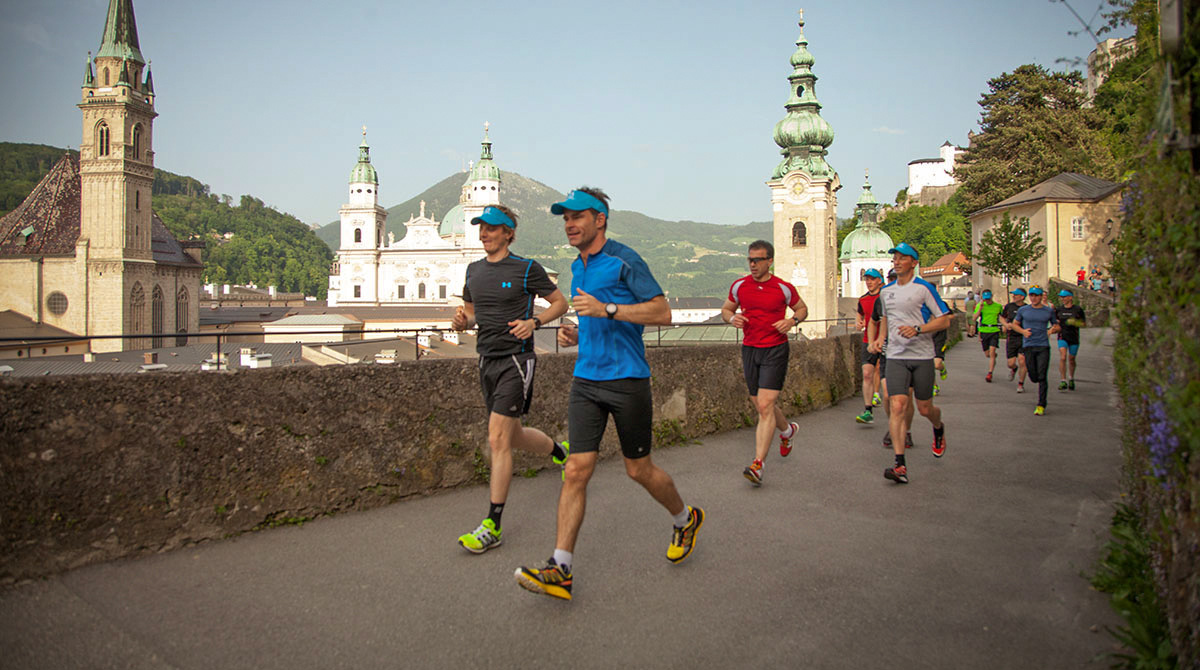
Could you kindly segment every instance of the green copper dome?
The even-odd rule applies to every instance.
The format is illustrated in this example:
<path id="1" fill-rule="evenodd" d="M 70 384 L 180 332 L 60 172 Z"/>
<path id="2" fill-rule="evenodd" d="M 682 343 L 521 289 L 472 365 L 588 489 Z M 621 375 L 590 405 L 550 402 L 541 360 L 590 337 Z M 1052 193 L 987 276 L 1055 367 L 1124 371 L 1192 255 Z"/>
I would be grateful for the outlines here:
<path id="1" fill-rule="evenodd" d="M 483 180 L 500 181 L 500 171 L 492 159 L 491 141 L 488 135 L 490 123 L 485 123 L 485 136 L 483 141 L 480 160 L 472 166 L 468 180 L 468 182 Z"/>
<path id="2" fill-rule="evenodd" d="M 869 181 L 867 181 L 863 187 L 863 191 L 857 202 L 857 207 L 870 206 L 876 206 L 879 204 L 872 193 Z"/>
<path id="3" fill-rule="evenodd" d="M 466 231 L 466 225 L 464 209 L 460 203 L 446 213 L 441 222 L 439 228 L 439 235 L 444 237 L 452 235 L 463 235 Z"/>
<path id="4" fill-rule="evenodd" d="M 872 224 L 860 224 L 857 228 L 849 233 L 842 243 L 839 259 L 843 261 L 858 259 L 891 259 L 888 250 L 894 247 L 893 242 L 888 234 L 876 225 Z"/>
<path id="5" fill-rule="evenodd" d="M 821 105 L 815 94 L 816 76 L 810 71 L 815 60 L 807 48 L 808 43 L 803 33 L 804 23 L 802 12 L 799 24 L 801 33 L 796 42 L 797 49 L 789 60 L 794 72 L 788 77 L 790 94 L 785 106 L 787 114 L 774 128 L 773 138 L 784 158 L 776 167 L 772 174 L 774 180 L 794 171 L 802 171 L 816 178 L 833 177 L 835 172 L 825 159 L 827 149 L 834 141 L 834 132 L 830 124 L 820 116 Z"/>
<path id="6" fill-rule="evenodd" d="M 367 183 L 378 184 L 378 180 L 376 170 L 370 163 L 369 148 L 365 137 L 366 133 L 364 128 L 363 135 L 363 139 L 359 147 L 359 157 L 358 162 L 351 172 L 349 183 Z"/>
<path id="7" fill-rule="evenodd" d="M 791 112 L 775 125 L 774 136 L 775 143 L 784 148 L 807 145 L 815 145 L 822 148 L 829 146 L 833 142 L 834 136 L 833 129 L 823 118 L 816 114 L 798 111 Z"/>

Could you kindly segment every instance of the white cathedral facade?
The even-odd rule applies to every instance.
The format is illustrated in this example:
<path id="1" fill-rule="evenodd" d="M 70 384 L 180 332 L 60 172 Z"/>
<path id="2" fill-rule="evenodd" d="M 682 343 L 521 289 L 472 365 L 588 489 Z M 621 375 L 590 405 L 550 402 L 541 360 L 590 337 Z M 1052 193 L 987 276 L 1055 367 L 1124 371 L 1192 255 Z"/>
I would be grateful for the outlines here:
<path id="1" fill-rule="evenodd" d="M 500 172 L 492 159 L 488 128 L 486 123 L 480 161 L 471 167 L 458 204 L 445 214 L 440 224 L 427 214 L 422 201 L 419 215 L 406 222 L 406 235 L 397 241 L 391 233 L 383 240 L 387 212 L 379 203 L 379 179 L 370 159 L 365 134 L 359 148 L 359 159 L 350 176 L 348 202 L 340 208 L 340 244 L 329 278 L 328 305 L 383 306 L 460 304 L 467 266 L 485 255 L 482 245 L 469 224 L 486 206 L 499 204 Z"/>

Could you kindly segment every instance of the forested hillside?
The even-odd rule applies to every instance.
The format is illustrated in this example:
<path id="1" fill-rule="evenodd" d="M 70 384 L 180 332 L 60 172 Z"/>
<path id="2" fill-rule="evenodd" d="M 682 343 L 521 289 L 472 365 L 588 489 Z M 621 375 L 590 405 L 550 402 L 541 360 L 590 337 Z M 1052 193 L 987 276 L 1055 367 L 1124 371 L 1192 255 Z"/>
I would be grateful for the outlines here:
<path id="1" fill-rule="evenodd" d="M 153 208 L 178 240 L 201 239 L 206 243 L 203 259 L 205 266 L 204 283 L 275 285 L 282 292 L 300 292 L 321 298 L 326 296 L 329 268 L 333 254 L 309 227 L 294 217 L 266 205 L 259 199 L 245 194 L 235 205 L 231 197 L 211 194 L 209 187 L 198 180 L 156 169 L 153 190 Z M 37 183 L 67 150 L 43 145 L 0 143 L 0 216 L 17 207 Z"/>

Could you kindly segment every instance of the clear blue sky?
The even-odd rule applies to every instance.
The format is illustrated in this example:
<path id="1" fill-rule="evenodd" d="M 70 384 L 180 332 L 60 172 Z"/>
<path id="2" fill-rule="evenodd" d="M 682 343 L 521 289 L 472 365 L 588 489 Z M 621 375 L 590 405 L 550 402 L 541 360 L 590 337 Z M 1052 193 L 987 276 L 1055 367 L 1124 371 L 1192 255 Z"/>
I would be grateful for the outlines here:
<path id="1" fill-rule="evenodd" d="M 157 168 L 198 178 L 218 193 L 252 194 L 310 224 L 335 221 L 365 124 L 385 207 L 402 202 L 478 157 L 483 122 L 490 121 L 496 164 L 564 191 L 584 183 L 607 189 L 616 206 L 665 219 L 737 224 L 772 218 L 765 182 L 780 157 L 771 135 L 788 95 L 789 60 L 798 32 L 796 11 L 803 5 L 823 116 L 837 133 L 827 158 L 842 178 L 838 214 L 850 216 L 867 167 L 878 198 L 889 201 L 906 185 L 908 161 L 934 156 L 944 141 L 966 146 L 968 130 L 978 130 L 979 100 L 988 79 L 1029 62 L 1060 70 L 1059 58 L 1085 57 L 1094 46 L 1064 5 L 1046 0 L 695 1 L 455 3 L 352 0 L 134 0 L 141 50 L 152 62 L 158 117 L 154 135 Z M 108 0 L 5 0 L 0 8 L 0 140 L 78 147 L 82 133 L 78 101 L 87 53 L 99 47 Z M 1101 0 L 1071 0 L 1085 18 L 1093 16 Z"/>

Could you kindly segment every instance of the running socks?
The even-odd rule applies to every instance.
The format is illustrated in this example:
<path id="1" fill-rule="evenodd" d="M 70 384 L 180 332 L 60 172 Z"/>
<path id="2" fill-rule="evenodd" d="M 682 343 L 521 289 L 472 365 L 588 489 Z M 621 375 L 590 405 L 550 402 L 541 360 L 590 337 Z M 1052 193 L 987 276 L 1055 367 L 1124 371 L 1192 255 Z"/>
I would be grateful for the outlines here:
<path id="1" fill-rule="evenodd" d="M 501 530 L 501 518 L 505 504 L 506 503 L 491 503 L 489 509 L 488 518 L 492 520 L 497 531 Z"/>
<path id="2" fill-rule="evenodd" d="M 793 427 L 794 424 L 789 423 L 787 430 L 780 431 L 780 436 L 787 439 L 791 439 L 795 434 L 795 430 Z"/>
<path id="3" fill-rule="evenodd" d="M 945 427 L 943 422 L 943 425 L 939 427 L 935 427 L 933 430 L 934 436 L 936 438 L 940 438 L 944 435 L 944 431 Z"/>
<path id="4" fill-rule="evenodd" d="M 552 447 L 551 454 L 552 458 L 560 461 L 564 459 L 567 455 L 566 451 L 559 442 L 554 442 Z"/>
<path id="5" fill-rule="evenodd" d="M 557 549 L 556 547 L 552 557 L 554 561 L 562 570 L 565 574 L 570 575 L 571 573 L 571 566 L 573 559 L 573 553 L 565 550 Z"/>
<path id="6" fill-rule="evenodd" d="M 674 528 L 684 528 L 690 520 L 690 512 L 688 506 L 685 504 L 683 510 L 678 514 L 673 517 Z"/>
<path id="7" fill-rule="evenodd" d="M 904 454 L 895 454 L 895 464 L 897 467 L 906 466 Z"/>
<path id="8" fill-rule="evenodd" d="M 873 406 L 869 405 L 865 405 L 865 413 L 869 414 L 873 414 Z"/>

